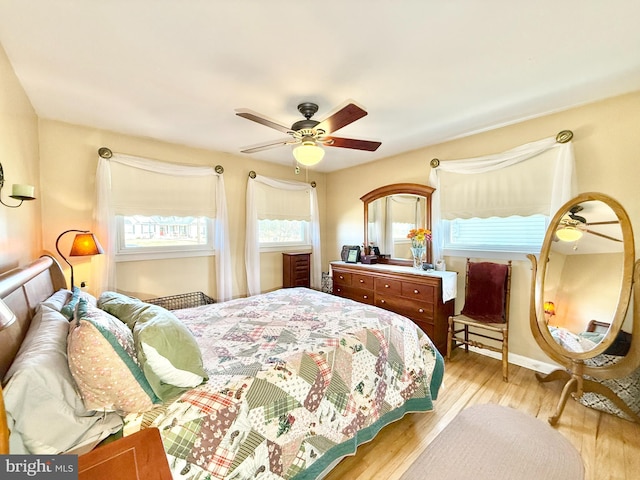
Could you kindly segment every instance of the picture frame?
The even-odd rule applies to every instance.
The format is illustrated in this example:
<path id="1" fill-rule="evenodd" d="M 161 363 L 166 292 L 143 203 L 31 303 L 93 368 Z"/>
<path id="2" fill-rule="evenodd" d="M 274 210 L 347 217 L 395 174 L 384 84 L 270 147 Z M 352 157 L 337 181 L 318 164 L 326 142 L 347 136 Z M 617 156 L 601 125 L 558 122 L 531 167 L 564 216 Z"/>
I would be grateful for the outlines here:
<path id="1" fill-rule="evenodd" d="M 357 263 L 357 262 L 359 258 L 360 251 L 359 247 L 354 247 L 356 248 L 351 247 L 348 251 L 346 262 L 347 263 Z"/>
<path id="2" fill-rule="evenodd" d="M 347 261 L 348 254 L 351 249 L 356 249 L 360 250 L 360 247 L 357 245 L 344 245 L 342 246 L 341 255 L 341 260 L 345 262 Z"/>
<path id="3" fill-rule="evenodd" d="M 380 256 L 381 254 L 379 247 L 375 246 L 373 248 L 373 254 L 377 256 Z"/>

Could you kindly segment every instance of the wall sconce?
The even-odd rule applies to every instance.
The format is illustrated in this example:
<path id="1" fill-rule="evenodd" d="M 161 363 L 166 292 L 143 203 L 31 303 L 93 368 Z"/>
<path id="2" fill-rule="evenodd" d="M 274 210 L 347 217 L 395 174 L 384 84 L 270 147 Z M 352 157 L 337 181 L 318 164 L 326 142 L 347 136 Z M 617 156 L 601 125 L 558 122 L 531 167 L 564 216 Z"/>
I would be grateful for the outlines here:
<path id="1" fill-rule="evenodd" d="M 4 187 L 4 174 L 1 162 L 0 165 L 0 203 L 5 206 L 11 208 L 16 208 L 22 205 L 24 200 L 34 200 L 35 198 L 34 193 L 35 187 L 31 185 L 17 184 L 12 185 L 12 193 L 10 197 L 20 201 L 20 203 L 16 205 L 10 205 L 3 202 L 1 196 L 3 185 Z"/>
<path id="2" fill-rule="evenodd" d="M 0 299 L 0 331 L 10 326 L 16 319 L 14 312 L 6 305 L 2 299 Z"/>
<path id="3" fill-rule="evenodd" d="M 75 237 L 70 251 L 69 256 L 90 256 L 104 253 L 103 249 L 94 234 L 89 231 L 76 230 L 72 230 L 63 231 L 58 237 L 56 241 L 56 249 L 58 253 L 66 263 L 70 266 L 71 276 L 71 290 L 73 290 L 74 284 L 74 273 L 72 265 L 60 251 L 58 245 L 61 237 L 70 232 L 78 232 Z"/>

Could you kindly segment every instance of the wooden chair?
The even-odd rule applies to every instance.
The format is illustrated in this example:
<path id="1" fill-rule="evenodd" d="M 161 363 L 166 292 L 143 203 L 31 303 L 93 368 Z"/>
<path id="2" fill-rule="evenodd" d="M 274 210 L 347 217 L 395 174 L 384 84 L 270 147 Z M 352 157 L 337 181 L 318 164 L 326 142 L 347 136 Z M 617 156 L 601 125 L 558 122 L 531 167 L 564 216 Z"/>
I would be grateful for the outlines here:
<path id="1" fill-rule="evenodd" d="M 465 304 L 460 314 L 449 317 L 446 359 L 450 360 L 452 350 L 464 344 L 466 353 L 470 345 L 475 347 L 488 349 L 500 353 L 502 357 L 503 380 L 508 382 L 508 336 L 509 314 L 511 271 L 511 260 L 506 264 L 487 262 L 471 262 L 467 257 L 466 270 L 465 293 Z M 469 336 L 484 338 L 501 344 L 501 348 L 475 340 Z M 463 338 L 458 335 L 464 333 Z"/>

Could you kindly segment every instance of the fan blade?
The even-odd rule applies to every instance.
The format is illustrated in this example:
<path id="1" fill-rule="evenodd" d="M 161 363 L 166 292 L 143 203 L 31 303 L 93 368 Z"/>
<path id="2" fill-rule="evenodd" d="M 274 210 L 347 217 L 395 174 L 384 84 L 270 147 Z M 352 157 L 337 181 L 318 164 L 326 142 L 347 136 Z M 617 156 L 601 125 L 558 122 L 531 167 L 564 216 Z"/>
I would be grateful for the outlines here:
<path id="1" fill-rule="evenodd" d="M 590 226 L 594 225 L 606 225 L 619 224 L 620 222 L 616 220 L 611 220 L 613 221 L 592 222 L 589 222 L 585 224 Z"/>
<path id="2" fill-rule="evenodd" d="M 361 150 L 370 151 L 375 151 L 381 144 L 381 142 L 364 140 L 345 138 L 329 136 L 330 137 L 322 137 L 321 142 L 324 145 L 333 147 L 337 147 Z"/>
<path id="3" fill-rule="evenodd" d="M 236 115 L 250 120 L 288 134 L 291 134 L 291 129 L 276 122 L 267 118 L 260 114 L 251 110 L 242 108 L 244 109 L 236 109 Z"/>
<path id="4" fill-rule="evenodd" d="M 367 112 L 353 103 L 349 103 L 344 107 L 320 122 L 315 128 L 316 130 L 321 129 L 327 134 L 332 133 L 357 120 L 367 115 Z"/>
<path id="5" fill-rule="evenodd" d="M 600 233 L 590 230 L 587 229 L 586 232 L 603 238 L 614 241 L 618 242 L 622 242 L 622 240 Z"/>
<path id="6" fill-rule="evenodd" d="M 267 142 L 247 147 L 240 152 L 245 153 L 253 153 L 278 147 L 292 144 L 299 143 L 299 141 L 290 138 L 286 138 L 280 140 Z"/>

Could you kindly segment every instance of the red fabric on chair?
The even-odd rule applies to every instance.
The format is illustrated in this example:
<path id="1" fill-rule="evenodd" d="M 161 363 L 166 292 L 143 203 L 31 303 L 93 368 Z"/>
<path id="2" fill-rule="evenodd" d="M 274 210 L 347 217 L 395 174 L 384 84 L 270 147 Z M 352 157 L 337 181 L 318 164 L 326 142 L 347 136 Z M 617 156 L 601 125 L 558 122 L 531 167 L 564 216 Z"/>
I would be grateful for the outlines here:
<path id="1" fill-rule="evenodd" d="M 504 323 L 506 292 L 506 286 L 508 275 L 508 265 L 488 262 L 468 263 L 467 284 L 465 302 L 461 314 L 478 321 L 489 323 Z"/>

